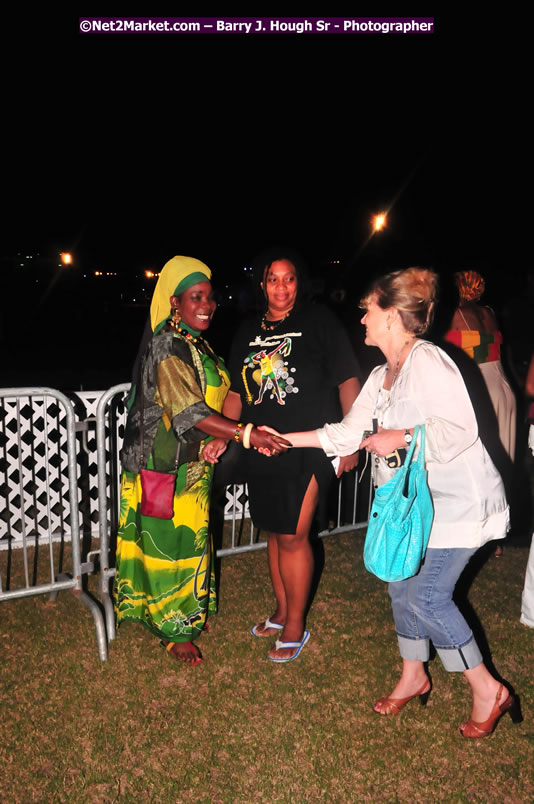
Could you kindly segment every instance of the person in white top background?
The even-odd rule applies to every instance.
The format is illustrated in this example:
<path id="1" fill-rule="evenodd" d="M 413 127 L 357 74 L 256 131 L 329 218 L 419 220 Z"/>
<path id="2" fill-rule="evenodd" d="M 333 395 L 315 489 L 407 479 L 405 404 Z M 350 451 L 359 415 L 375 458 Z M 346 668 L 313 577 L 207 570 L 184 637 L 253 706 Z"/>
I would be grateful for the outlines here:
<path id="1" fill-rule="evenodd" d="M 318 447 L 331 456 L 351 454 L 358 447 L 370 453 L 375 487 L 388 481 L 402 462 L 416 425 L 425 425 L 426 438 L 425 459 L 434 508 L 434 517 L 427 552 L 417 576 L 388 585 L 402 662 L 401 677 L 390 695 L 380 698 L 373 708 L 381 715 L 396 714 L 417 695 L 425 704 L 432 686 L 426 670 L 431 640 L 447 671 L 462 671 L 472 690 L 472 715 L 459 727 L 463 737 L 488 737 L 503 714 L 509 710 L 514 720 L 521 720 L 518 698 L 489 672 L 470 628 L 452 598 L 459 576 L 478 549 L 487 542 L 504 538 L 509 526 L 509 510 L 502 481 L 478 435 L 475 413 L 462 378 L 453 361 L 438 346 L 421 338 L 431 325 L 437 294 L 438 277 L 432 270 L 411 268 L 387 274 L 374 283 L 360 304 L 366 311 L 361 321 L 366 329 L 365 345 L 378 346 L 388 362 L 374 369 L 344 420 L 312 431 L 284 434 L 294 447 Z M 363 435 L 373 430 L 373 419 L 378 424 L 376 434 Z"/>

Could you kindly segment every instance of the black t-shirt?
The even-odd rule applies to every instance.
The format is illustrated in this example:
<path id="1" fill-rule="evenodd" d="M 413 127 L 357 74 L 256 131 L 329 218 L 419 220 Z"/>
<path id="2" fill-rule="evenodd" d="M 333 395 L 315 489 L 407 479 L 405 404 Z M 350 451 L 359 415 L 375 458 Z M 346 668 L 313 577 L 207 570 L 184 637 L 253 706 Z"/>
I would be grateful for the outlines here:
<path id="1" fill-rule="evenodd" d="M 245 321 L 235 335 L 229 365 L 233 391 L 240 394 L 243 406 L 241 418 L 245 422 L 270 425 L 282 432 L 315 429 L 341 417 L 337 387 L 351 377 L 359 377 L 360 370 L 347 334 L 333 313 L 322 305 L 308 304 L 294 312 L 273 330 L 262 331 L 259 319 Z"/>

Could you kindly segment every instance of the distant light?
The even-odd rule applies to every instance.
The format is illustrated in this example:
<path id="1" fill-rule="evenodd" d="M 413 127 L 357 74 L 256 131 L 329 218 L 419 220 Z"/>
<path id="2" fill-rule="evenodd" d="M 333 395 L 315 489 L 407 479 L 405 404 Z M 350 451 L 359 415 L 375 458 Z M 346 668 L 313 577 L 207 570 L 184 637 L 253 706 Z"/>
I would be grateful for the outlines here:
<path id="1" fill-rule="evenodd" d="M 385 227 L 386 223 L 386 213 L 381 213 L 374 216 L 374 231 L 380 231 Z"/>
<path id="2" fill-rule="evenodd" d="M 71 253 L 66 252 L 62 252 L 60 255 L 62 264 L 65 265 L 71 265 L 73 261 L 73 258 Z"/>
<path id="3" fill-rule="evenodd" d="M 155 275 L 153 271 L 149 270 L 145 270 L 145 277 L 148 278 L 154 278 Z"/>

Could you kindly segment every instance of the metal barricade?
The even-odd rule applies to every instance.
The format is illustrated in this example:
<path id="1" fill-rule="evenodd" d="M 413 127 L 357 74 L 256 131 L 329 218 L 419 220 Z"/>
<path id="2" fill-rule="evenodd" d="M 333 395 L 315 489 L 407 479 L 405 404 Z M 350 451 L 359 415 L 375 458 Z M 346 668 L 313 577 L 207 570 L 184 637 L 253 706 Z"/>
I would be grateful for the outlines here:
<path id="1" fill-rule="evenodd" d="M 98 404 L 96 418 L 99 510 L 100 570 L 99 585 L 101 598 L 104 609 L 108 640 L 115 639 L 115 620 L 113 604 L 110 594 L 110 583 L 115 574 L 115 568 L 110 568 L 109 555 L 110 537 L 112 530 L 118 526 L 118 506 L 120 502 L 120 475 L 119 456 L 123 430 L 126 420 L 126 398 L 131 386 L 127 383 L 114 386 L 102 395 Z M 114 415 L 109 403 L 117 401 L 117 396 L 123 408 L 121 419 Z"/>
<path id="2" fill-rule="evenodd" d="M 126 418 L 126 398 L 131 386 L 126 383 L 111 388 L 101 396 L 98 404 L 96 418 L 98 475 L 100 558 L 100 594 L 105 609 L 108 638 L 113 639 L 115 635 L 115 622 L 110 592 L 110 583 L 115 573 L 114 568 L 110 568 L 109 554 L 110 536 L 117 530 L 120 493 L 120 476 L 119 455 Z M 247 486 L 234 484 L 227 486 L 225 492 L 223 519 L 231 521 L 231 545 L 218 548 L 216 554 L 219 558 L 267 548 L 267 542 L 260 539 L 249 516 Z M 336 516 L 331 527 L 318 533 L 320 537 L 366 528 L 371 497 L 365 504 L 365 519 L 357 522 L 357 510 L 359 495 L 359 476 L 355 472 L 353 489 L 348 488 L 347 481 L 339 480 Z M 351 512 L 342 517 L 344 494 L 351 497 Z M 248 539 L 242 540 L 243 528 L 249 531 Z"/>
<path id="3" fill-rule="evenodd" d="M 0 563 L 0 601 L 48 593 L 54 600 L 59 591 L 68 590 L 90 611 L 95 624 L 98 652 L 102 661 L 107 660 L 107 643 L 103 617 L 99 605 L 83 589 L 83 577 L 94 569 L 90 561 L 82 564 L 80 537 L 77 475 L 76 426 L 74 410 L 70 400 L 60 392 L 46 387 L 0 388 L 0 470 L 2 501 L 2 544 L 7 546 L 0 556 L 6 555 L 5 570 L 6 582 L 2 583 L 3 568 Z M 68 529 L 71 539 L 72 575 L 56 570 L 54 543 L 63 542 Z M 19 537 L 22 553 L 22 580 L 18 587 L 12 588 L 14 582 L 11 557 L 14 532 Z M 38 584 L 39 554 L 44 542 L 47 548 L 49 581 Z M 30 579 L 30 562 L 33 566 Z M 60 558 L 58 570 L 62 569 Z"/>
<path id="4" fill-rule="evenodd" d="M 115 570 L 110 563 L 110 539 L 117 533 L 120 505 L 120 454 L 127 414 L 126 403 L 131 384 L 123 383 L 101 394 L 89 394 L 91 407 L 89 416 L 88 401 L 75 394 L 74 404 L 59 391 L 44 387 L 0 389 L 0 556 L 7 554 L 6 568 L 7 588 L 2 586 L 2 565 L 0 561 L 0 601 L 40 594 L 48 594 L 55 598 L 62 589 L 70 589 L 90 611 L 95 623 L 99 656 L 104 661 L 107 657 L 107 639 L 115 638 L 115 618 L 110 589 Z M 230 485 L 225 488 L 221 512 L 223 522 L 231 520 L 231 529 L 226 528 L 224 538 L 217 550 L 218 558 L 264 549 L 267 545 L 249 518 L 247 485 Z M 353 489 L 348 488 L 347 479 L 339 483 L 336 514 L 322 536 L 360 529 L 366 526 L 371 498 L 362 512 L 364 520 L 357 521 L 358 485 L 356 477 Z M 10 576 L 11 558 L 16 548 L 22 553 L 23 581 L 16 589 Z M 48 551 L 50 581 L 38 584 L 35 569 L 45 543 Z M 83 577 L 98 571 L 97 586 L 103 609 L 84 590 Z M 72 577 L 61 571 L 64 542 L 72 541 Z M 88 442 L 87 431 L 90 422 L 96 424 L 96 461 L 93 441 Z M 58 542 L 61 547 L 58 574 L 53 545 Z M 91 536 L 99 539 L 98 549 L 91 549 Z M 351 511 L 347 511 L 346 496 L 352 497 Z M 29 578 L 31 560 L 34 564 L 33 578 Z M 81 544 L 83 539 L 84 545 L 83 563 Z"/>

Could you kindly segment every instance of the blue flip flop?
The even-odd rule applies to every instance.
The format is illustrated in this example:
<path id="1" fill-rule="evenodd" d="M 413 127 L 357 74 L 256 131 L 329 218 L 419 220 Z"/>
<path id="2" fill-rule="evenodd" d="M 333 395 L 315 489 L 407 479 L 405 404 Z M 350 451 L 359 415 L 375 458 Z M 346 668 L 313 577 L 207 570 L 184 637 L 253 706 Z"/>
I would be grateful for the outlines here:
<path id="1" fill-rule="evenodd" d="M 302 649 L 309 639 L 310 635 L 309 631 L 305 630 L 301 642 L 283 642 L 278 639 L 275 643 L 276 650 L 294 648 L 299 648 L 293 656 L 285 658 L 278 658 L 267 655 L 267 658 L 272 661 L 280 663 L 292 661 L 298 657 Z"/>
<path id="2" fill-rule="evenodd" d="M 284 626 L 280 624 L 273 622 L 267 617 L 264 622 L 264 628 L 261 633 L 258 633 L 256 629 L 261 623 L 254 625 L 251 629 L 251 634 L 256 637 L 261 638 L 268 637 L 272 636 L 269 634 L 265 634 L 264 631 L 270 629 L 283 630 Z"/>

